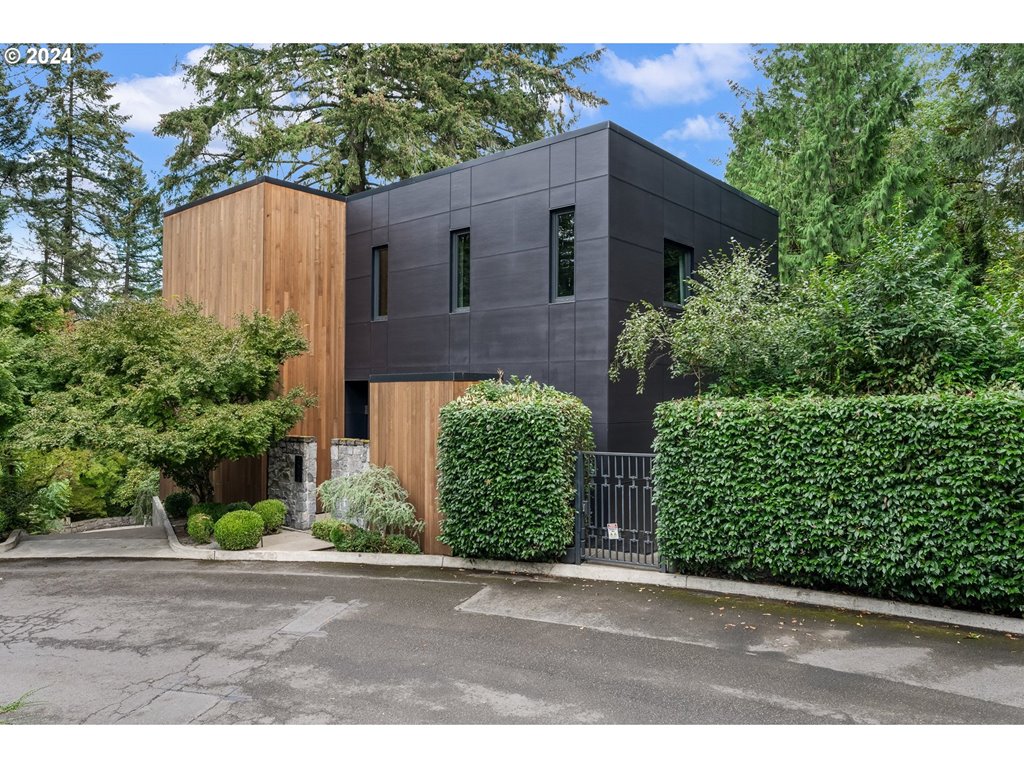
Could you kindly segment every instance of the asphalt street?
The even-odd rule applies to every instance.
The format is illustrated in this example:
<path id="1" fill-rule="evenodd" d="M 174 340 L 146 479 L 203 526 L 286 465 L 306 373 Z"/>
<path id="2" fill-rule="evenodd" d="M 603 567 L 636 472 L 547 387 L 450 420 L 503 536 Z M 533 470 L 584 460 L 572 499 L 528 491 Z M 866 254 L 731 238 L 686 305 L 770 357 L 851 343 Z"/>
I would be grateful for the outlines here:
<path id="1" fill-rule="evenodd" d="M 1024 639 L 863 614 L 649 586 L 493 575 L 479 572 L 325 564 L 102 560 L 80 561 L 0 561 L 0 705 L 28 694 L 28 704 L 5 719 L 26 723 L 1024 723 Z"/>

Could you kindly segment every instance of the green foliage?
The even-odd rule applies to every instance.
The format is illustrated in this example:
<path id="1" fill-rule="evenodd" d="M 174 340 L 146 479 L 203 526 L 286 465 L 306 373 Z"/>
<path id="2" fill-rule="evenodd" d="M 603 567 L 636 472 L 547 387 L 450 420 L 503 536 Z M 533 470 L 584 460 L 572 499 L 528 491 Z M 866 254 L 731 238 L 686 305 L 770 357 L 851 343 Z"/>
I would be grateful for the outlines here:
<path id="1" fill-rule="evenodd" d="M 184 67 L 184 78 L 199 94 L 192 105 L 163 114 L 155 133 L 180 140 L 169 160 L 165 187 L 186 201 L 257 173 L 283 174 L 286 179 L 347 195 L 368 188 L 372 182 L 406 178 L 564 131 L 575 122 L 574 107 L 602 105 L 605 101 L 573 84 L 576 74 L 590 70 L 602 51 L 563 59 L 564 46 L 524 44 L 350 44 L 334 45 L 288 44 L 259 48 L 241 45 L 211 45 L 200 62 Z"/>
<path id="2" fill-rule="evenodd" d="M 381 553 L 386 551 L 386 538 L 377 532 L 373 532 L 357 527 L 338 526 L 331 531 L 331 540 L 337 550 L 344 552 L 362 552 Z"/>
<path id="3" fill-rule="evenodd" d="M 44 68 L 43 78 L 30 78 L 25 99 L 35 116 L 32 172 L 25 207 L 28 226 L 42 258 L 37 266 L 42 284 L 55 284 L 76 303 L 78 309 L 90 312 L 95 308 L 96 290 L 107 279 L 103 219 L 109 215 L 111 203 L 118 191 L 116 164 L 133 158 L 127 146 L 129 135 L 123 126 L 127 119 L 111 99 L 112 77 L 98 66 L 101 55 L 90 46 L 73 44 L 70 62 L 52 63 Z"/>
<path id="4" fill-rule="evenodd" d="M 380 533 L 352 526 L 341 521 L 335 521 L 333 526 L 321 528 L 321 533 L 326 531 L 330 540 L 338 551 L 402 554 L 420 554 L 421 550 L 416 541 L 404 535 L 398 534 L 381 535 Z M 321 534 L 318 538 L 324 538 Z"/>
<path id="5" fill-rule="evenodd" d="M 848 263 L 831 256 L 799 280 L 780 287 L 769 270 L 766 251 L 733 245 L 731 254 L 720 254 L 698 268 L 689 300 L 679 312 L 670 313 L 647 304 L 631 307 L 618 341 L 610 375 L 614 381 L 627 369 L 638 372 L 638 391 L 643 389 L 650 358 L 668 353 L 672 375 L 694 377 L 699 393 L 711 379 L 710 389 L 724 395 L 814 392 L 833 395 L 925 392 L 944 389 L 965 391 L 999 382 L 1021 381 L 1024 364 L 1020 305 L 1006 299 L 1000 303 L 968 284 L 934 247 L 939 234 L 934 221 L 911 227 L 898 206 L 886 226 L 875 231 L 864 250 Z"/>
<path id="6" fill-rule="evenodd" d="M 253 548 L 259 545 L 263 535 L 264 527 L 263 518 L 257 513 L 251 510 L 240 510 L 225 513 L 214 525 L 213 534 L 216 541 L 220 548 L 226 550 L 240 550 Z"/>
<path id="7" fill-rule="evenodd" d="M 248 502 L 244 501 L 240 501 L 236 502 L 233 502 L 226 504 L 226 511 L 232 511 L 252 509 L 254 508 L 252 504 Z"/>
<path id="8" fill-rule="evenodd" d="M 353 527 L 349 524 L 337 519 L 328 517 L 314 520 L 311 531 L 313 537 L 325 541 L 332 542 L 332 535 L 334 530 L 340 527 L 345 529 L 344 535 L 350 534 Z"/>
<path id="9" fill-rule="evenodd" d="M 408 495 L 392 468 L 372 466 L 356 475 L 332 478 L 319 486 L 318 494 L 325 509 L 332 510 L 338 518 L 383 536 L 395 533 L 406 533 L 419 534 L 423 529 L 423 522 L 417 519 L 414 507 L 407 501 Z"/>
<path id="10" fill-rule="evenodd" d="M 65 514 L 75 519 L 83 519 L 126 514 L 135 503 L 140 484 L 148 478 L 149 469 L 131 463 L 124 454 L 108 451 L 72 450 L 64 447 L 49 451 L 26 450 L 15 453 L 15 472 L 8 479 L 8 489 L 12 496 L 24 499 L 57 481 L 66 481 L 71 492 Z"/>
<path id="11" fill-rule="evenodd" d="M 137 465 L 129 470 L 125 479 L 113 497 L 114 503 L 130 503 L 129 512 L 138 524 L 143 524 L 152 519 L 153 509 L 153 499 L 159 493 L 160 477 L 159 471 L 142 465 Z"/>
<path id="12" fill-rule="evenodd" d="M 769 267 L 770 251 L 766 248 L 744 248 L 732 240 L 731 253 L 721 252 L 699 266 L 694 279 L 690 281 L 690 295 L 681 311 L 665 311 L 645 302 L 630 306 L 617 346 L 610 374 L 612 380 L 618 380 L 625 368 L 638 373 L 638 392 L 645 387 L 649 356 L 671 355 L 670 373 L 675 376 L 693 375 L 699 393 L 710 376 L 717 377 L 718 386 L 730 391 L 751 389 L 766 385 L 778 385 L 784 375 L 779 362 L 789 358 L 796 318 L 791 316 L 780 299 L 779 285 Z"/>
<path id="13" fill-rule="evenodd" d="M 18 428 L 18 438 L 41 451 L 64 447 L 117 450 L 157 469 L 202 502 L 212 498 L 211 470 L 223 460 L 258 455 L 284 436 L 314 401 L 299 388 L 275 395 L 281 363 L 307 349 L 294 313 L 286 313 L 279 321 L 260 314 L 238 317 L 239 325 L 230 329 L 203 314 L 198 306 L 188 301 L 172 309 L 159 301 L 127 301 L 115 305 L 94 319 L 80 323 L 57 335 L 46 351 L 45 364 L 50 376 L 50 390 L 38 394 L 26 419 Z"/>
<path id="14" fill-rule="evenodd" d="M 9 514 L 0 507 L 0 542 L 2 542 L 6 537 L 8 533 L 13 527 L 13 522 Z"/>
<path id="15" fill-rule="evenodd" d="M 269 499 L 255 503 L 251 509 L 260 515 L 264 521 L 264 533 L 276 533 L 284 524 L 287 510 L 286 506 L 282 501 L 274 499 Z"/>
<path id="16" fill-rule="evenodd" d="M 184 516 L 189 513 L 194 504 L 191 494 L 185 491 L 178 491 L 168 495 L 163 503 L 164 508 L 169 518 L 176 518 Z"/>
<path id="17" fill-rule="evenodd" d="M 740 117 L 730 120 L 731 148 L 725 180 L 780 211 L 779 262 L 785 280 L 819 264 L 830 252 L 851 257 L 863 247 L 868 235 L 865 222 L 879 222 L 901 195 L 920 216 L 943 208 L 944 202 L 936 181 L 919 160 L 920 148 L 916 143 L 895 153 L 892 145 L 896 129 L 908 122 L 921 89 L 917 72 L 910 61 L 911 47 L 900 45 L 852 44 L 799 44 L 760 49 L 753 62 L 769 85 L 753 92 L 733 85 L 743 105 Z"/>
<path id="18" fill-rule="evenodd" d="M 964 85 L 968 97 L 958 103 L 958 127 L 964 128 L 954 136 L 960 141 L 961 159 L 978 164 L 973 180 L 976 186 L 971 191 L 979 191 L 987 197 L 996 215 L 1004 216 L 1018 224 L 1024 221 L 1024 46 L 1017 44 L 982 44 L 966 49 L 958 59 L 956 75 Z"/>
<path id="19" fill-rule="evenodd" d="M 40 361 L 40 352 L 49 342 L 50 337 L 66 323 L 66 303 L 45 289 L 31 292 L 16 284 L 0 286 L 0 440 L 4 439 L 7 432 L 24 417 L 30 396 L 45 387 L 45 367 Z"/>
<path id="20" fill-rule="evenodd" d="M 659 511 L 658 541 L 661 555 L 687 573 L 779 582 L 800 587 L 847 590 L 873 596 L 1019 615 L 1024 611 L 1024 572 L 1018 567 L 1024 536 L 1024 392 L 984 391 L 970 397 L 955 394 L 834 398 L 703 398 L 662 403 L 656 410 L 655 500 Z"/>
<path id="21" fill-rule="evenodd" d="M 590 411 L 578 398 L 529 380 L 509 382 L 485 381 L 472 385 L 462 397 L 442 407 L 438 443 L 438 494 L 443 519 L 441 541 L 451 547 L 456 556 L 530 561 L 550 560 L 563 555 L 573 536 L 576 452 L 594 448 Z"/>
<path id="22" fill-rule="evenodd" d="M 383 547 L 385 552 L 396 554 L 420 554 L 421 550 L 417 542 L 410 538 L 399 534 L 395 534 L 385 537 Z"/>
<path id="23" fill-rule="evenodd" d="M 133 158 L 123 158 L 115 164 L 112 176 L 112 191 L 101 219 L 102 230 L 108 241 L 111 253 L 110 276 L 114 291 L 124 297 L 148 298 L 159 295 L 161 286 L 162 246 L 162 211 L 159 192 L 151 187 L 141 163 Z"/>
<path id="24" fill-rule="evenodd" d="M 14 701 L 3 704 L 0 704 L 0 715 L 5 715 L 18 712 L 26 707 L 31 705 L 30 698 L 37 691 L 29 691 Z M 8 721 L 4 721 L 0 720 L 0 724 L 12 724 Z"/>
<path id="25" fill-rule="evenodd" d="M 71 504 L 71 489 L 69 481 L 62 479 L 53 481 L 27 495 L 22 505 L 15 510 L 14 525 L 24 529 L 31 534 L 43 534 L 51 532 L 69 512 Z"/>
<path id="26" fill-rule="evenodd" d="M 212 517 L 205 513 L 200 512 L 189 516 L 187 524 L 187 531 L 190 538 L 197 544 L 209 544 L 214 531 L 215 523 Z"/>
<path id="27" fill-rule="evenodd" d="M 227 504 L 212 502 L 201 502 L 191 506 L 187 512 L 187 517 L 190 518 L 197 514 L 207 514 L 216 522 L 230 511 Z"/>

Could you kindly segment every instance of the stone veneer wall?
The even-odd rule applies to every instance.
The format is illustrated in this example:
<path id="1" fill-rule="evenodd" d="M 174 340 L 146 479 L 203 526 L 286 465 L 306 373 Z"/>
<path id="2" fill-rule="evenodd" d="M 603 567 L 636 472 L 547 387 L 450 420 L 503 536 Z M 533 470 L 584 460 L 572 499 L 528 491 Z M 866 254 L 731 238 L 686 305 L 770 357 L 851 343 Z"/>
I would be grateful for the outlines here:
<path id="1" fill-rule="evenodd" d="M 316 513 L 317 442 L 315 437 L 286 437 L 269 450 L 268 461 L 267 498 L 281 500 L 287 507 L 285 526 L 301 530 L 311 529 Z M 301 470 L 296 481 L 296 459 L 301 460 Z"/>
<path id="2" fill-rule="evenodd" d="M 369 441 L 365 440 L 349 438 L 336 438 L 331 440 L 331 478 L 358 474 L 369 467 Z"/>

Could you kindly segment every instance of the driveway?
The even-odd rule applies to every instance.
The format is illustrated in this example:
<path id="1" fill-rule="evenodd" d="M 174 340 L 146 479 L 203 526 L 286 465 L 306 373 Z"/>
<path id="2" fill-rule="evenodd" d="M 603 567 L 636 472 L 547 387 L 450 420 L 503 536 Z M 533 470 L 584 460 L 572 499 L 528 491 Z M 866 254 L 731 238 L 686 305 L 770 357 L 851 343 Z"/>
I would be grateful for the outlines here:
<path id="1" fill-rule="evenodd" d="M 0 705 L 31 691 L 30 705 L 6 719 L 28 723 L 1024 723 L 1024 644 L 1015 637 L 853 613 L 650 586 L 490 575 L 481 572 L 323 564 L 99 560 L 0 561 Z"/>

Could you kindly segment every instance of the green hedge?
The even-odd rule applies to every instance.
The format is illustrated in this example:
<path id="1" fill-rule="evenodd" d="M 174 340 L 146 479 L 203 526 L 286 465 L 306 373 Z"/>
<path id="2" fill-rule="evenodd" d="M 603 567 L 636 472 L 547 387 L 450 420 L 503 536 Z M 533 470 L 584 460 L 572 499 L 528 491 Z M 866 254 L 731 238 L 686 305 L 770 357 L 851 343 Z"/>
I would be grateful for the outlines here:
<path id="1" fill-rule="evenodd" d="M 879 597 L 1021 615 L 1024 606 L 1024 392 L 988 391 L 973 396 L 929 395 L 847 398 L 697 399 L 662 403 L 656 410 L 655 498 L 659 514 L 658 540 L 661 554 L 683 572 L 779 582 L 800 587 L 844 590 Z"/>
<path id="2" fill-rule="evenodd" d="M 221 549 L 228 550 L 240 550 L 254 548 L 259 544 L 263 535 L 264 525 L 263 518 L 257 513 L 250 510 L 239 510 L 225 513 L 215 524 L 213 533 L 214 537 Z"/>
<path id="3" fill-rule="evenodd" d="M 563 555 L 573 538 L 576 452 L 594 449 L 590 411 L 578 398 L 532 381 L 483 381 L 471 386 L 464 396 L 441 407 L 438 447 L 438 495 L 443 518 L 441 541 L 451 547 L 455 556 L 530 561 L 551 560 Z"/>

